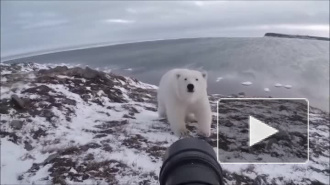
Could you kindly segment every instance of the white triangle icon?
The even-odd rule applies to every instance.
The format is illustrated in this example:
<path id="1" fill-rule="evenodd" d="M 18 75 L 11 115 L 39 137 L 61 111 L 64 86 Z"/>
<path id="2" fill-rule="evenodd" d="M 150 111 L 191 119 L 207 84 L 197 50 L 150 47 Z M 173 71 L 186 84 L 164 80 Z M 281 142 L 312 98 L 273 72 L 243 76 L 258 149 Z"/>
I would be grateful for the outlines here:
<path id="1" fill-rule="evenodd" d="M 251 116 L 249 116 L 249 145 L 250 147 L 263 140 L 278 132 L 278 130 L 274 128 L 269 126 L 257 119 Z"/>

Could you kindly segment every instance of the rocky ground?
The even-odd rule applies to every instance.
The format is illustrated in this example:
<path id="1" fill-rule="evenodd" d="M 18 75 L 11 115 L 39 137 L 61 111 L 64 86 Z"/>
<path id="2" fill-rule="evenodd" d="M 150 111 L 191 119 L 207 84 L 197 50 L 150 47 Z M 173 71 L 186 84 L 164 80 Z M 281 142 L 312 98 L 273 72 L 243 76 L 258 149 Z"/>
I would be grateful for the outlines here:
<path id="1" fill-rule="evenodd" d="M 157 87 L 139 82 L 138 80 L 109 73 L 102 72 L 87 68 L 30 64 L 1 64 L 1 99 L 0 103 L 1 125 L 1 184 L 146 184 L 158 184 L 158 175 L 166 148 L 178 139 L 171 132 L 167 121 L 157 119 L 156 104 L 156 91 Z M 225 184 L 329 184 L 329 113 L 310 107 L 310 161 L 304 165 L 223 165 Z M 223 96 L 211 94 L 210 98 L 214 115 L 211 137 L 207 141 L 215 148 L 217 144 L 216 121 L 217 100 Z M 224 148 L 231 146 L 226 135 L 219 135 L 219 147 Z M 194 122 L 188 128 L 191 132 L 191 136 L 196 137 Z"/>

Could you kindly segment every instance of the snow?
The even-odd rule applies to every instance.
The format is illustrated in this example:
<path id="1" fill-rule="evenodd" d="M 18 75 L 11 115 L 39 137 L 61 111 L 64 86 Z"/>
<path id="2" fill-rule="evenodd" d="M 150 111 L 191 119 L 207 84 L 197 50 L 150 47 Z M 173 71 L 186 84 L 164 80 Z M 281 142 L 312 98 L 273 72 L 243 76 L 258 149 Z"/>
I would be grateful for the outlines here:
<path id="1" fill-rule="evenodd" d="M 284 86 L 280 83 L 277 83 L 273 86 L 277 87 L 281 87 Z"/>
<path id="2" fill-rule="evenodd" d="M 1 80 L 1 82 L 7 82 L 7 78 L 6 77 L 2 77 Z"/>
<path id="3" fill-rule="evenodd" d="M 74 77 L 71 77 L 63 75 L 59 75 L 56 77 L 64 79 L 74 79 Z"/>
<path id="4" fill-rule="evenodd" d="M 220 82 L 223 78 L 224 77 L 218 77 L 216 80 L 216 82 Z"/>
<path id="5" fill-rule="evenodd" d="M 4 139 L 1 139 L 1 184 L 25 184 L 21 182 L 17 179 L 17 178 L 30 168 L 33 163 L 39 160 L 45 158 L 40 154 L 36 153 L 34 154 L 30 154 L 36 159 L 24 159 L 23 157 L 27 154 L 28 154 L 24 148 L 9 141 Z M 38 174 L 33 178 L 38 178 Z"/>
<path id="6" fill-rule="evenodd" d="M 241 84 L 247 86 L 249 86 L 253 84 L 253 83 L 249 81 L 244 81 L 246 82 L 242 82 Z"/>
<path id="7" fill-rule="evenodd" d="M 1 71 L 1 75 L 12 74 L 12 72 L 11 71 L 7 71 L 3 70 L 5 71 Z"/>
<path id="8" fill-rule="evenodd" d="M 292 85 L 285 85 L 283 86 L 287 89 L 291 89 L 292 87 Z"/>
<path id="9" fill-rule="evenodd" d="M 268 88 L 264 88 L 265 93 L 266 92 L 269 92 L 271 90 Z"/>

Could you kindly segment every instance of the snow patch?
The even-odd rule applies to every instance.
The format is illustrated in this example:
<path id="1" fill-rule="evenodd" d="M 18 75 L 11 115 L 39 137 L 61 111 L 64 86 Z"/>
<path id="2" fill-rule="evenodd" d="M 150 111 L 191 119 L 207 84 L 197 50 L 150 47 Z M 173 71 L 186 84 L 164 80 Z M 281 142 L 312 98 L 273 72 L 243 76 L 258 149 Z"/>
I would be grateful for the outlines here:
<path id="1" fill-rule="evenodd" d="M 242 82 L 241 84 L 247 86 L 249 86 L 253 84 L 253 83 L 249 81 L 244 81 L 246 82 Z"/>
<path id="2" fill-rule="evenodd" d="M 216 80 L 216 82 L 220 82 L 223 78 L 224 77 L 218 77 Z"/>
<path id="3" fill-rule="evenodd" d="M 292 85 L 285 85 L 283 86 L 287 89 L 291 89 L 292 87 Z"/>
<path id="4" fill-rule="evenodd" d="M 280 83 L 277 83 L 273 86 L 277 87 L 281 87 L 284 86 Z"/>
<path id="5" fill-rule="evenodd" d="M 266 92 L 269 92 L 271 90 L 268 88 L 264 88 L 265 93 Z"/>

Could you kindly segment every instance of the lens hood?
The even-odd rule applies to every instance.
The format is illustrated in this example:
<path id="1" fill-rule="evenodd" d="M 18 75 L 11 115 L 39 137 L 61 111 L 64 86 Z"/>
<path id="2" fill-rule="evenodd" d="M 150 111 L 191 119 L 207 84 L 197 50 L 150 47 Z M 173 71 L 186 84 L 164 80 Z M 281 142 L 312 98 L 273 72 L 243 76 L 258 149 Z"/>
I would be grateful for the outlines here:
<path id="1" fill-rule="evenodd" d="M 159 177 L 160 177 L 160 185 L 223 185 L 222 169 L 216 158 L 216 155 L 213 149 L 213 147 L 203 140 L 195 138 L 184 138 L 186 139 L 181 139 L 172 144 L 168 149 L 164 157 L 164 162 L 161 169 Z"/>

